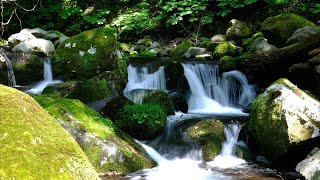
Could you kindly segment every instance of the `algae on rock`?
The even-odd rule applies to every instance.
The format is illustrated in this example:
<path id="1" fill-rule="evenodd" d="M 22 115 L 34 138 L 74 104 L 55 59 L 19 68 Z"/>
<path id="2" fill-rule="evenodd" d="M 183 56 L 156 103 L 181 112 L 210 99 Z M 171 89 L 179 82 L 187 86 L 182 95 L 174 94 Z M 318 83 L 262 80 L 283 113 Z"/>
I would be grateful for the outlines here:
<path id="1" fill-rule="evenodd" d="M 113 125 L 113 123 L 108 119 L 104 118 L 95 111 L 82 103 L 78 100 L 74 100 L 55 96 L 46 96 L 42 95 L 35 98 L 50 114 L 58 120 L 67 131 L 69 131 L 87 155 L 90 161 L 100 174 L 111 175 L 123 175 L 144 169 L 153 167 L 155 164 L 146 154 L 143 148 L 127 135 Z"/>
<path id="2" fill-rule="evenodd" d="M 28 95 L 21 92 L 15 89 L 0 85 L 0 115 L 1 119 L 0 132 L 0 177 L 6 179 L 99 179 L 98 175 L 79 146 L 71 136 L 70 134 L 65 131 L 57 121 L 53 118 L 32 98 Z"/>

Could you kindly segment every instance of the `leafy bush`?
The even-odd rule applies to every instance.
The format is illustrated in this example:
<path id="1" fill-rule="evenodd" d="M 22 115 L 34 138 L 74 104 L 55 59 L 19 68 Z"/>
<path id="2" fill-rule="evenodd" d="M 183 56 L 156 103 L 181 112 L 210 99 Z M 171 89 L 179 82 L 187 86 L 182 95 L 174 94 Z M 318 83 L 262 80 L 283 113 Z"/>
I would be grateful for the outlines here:
<path id="1" fill-rule="evenodd" d="M 170 97 L 166 92 L 159 90 L 145 96 L 143 100 L 143 103 L 152 104 L 156 104 L 160 105 L 160 106 L 165 114 L 168 115 L 173 115 L 174 113 L 174 108 Z"/>
<path id="2" fill-rule="evenodd" d="M 128 134 L 134 138 L 145 140 L 151 139 L 155 137 L 161 133 L 164 129 L 166 124 L 166 114 L 164 113 L 159 105 L 151 104 L 133 104 L 135 105 L 126 104 L 119 112 L 119 120 L 115 121 L 115 125 Z"/>

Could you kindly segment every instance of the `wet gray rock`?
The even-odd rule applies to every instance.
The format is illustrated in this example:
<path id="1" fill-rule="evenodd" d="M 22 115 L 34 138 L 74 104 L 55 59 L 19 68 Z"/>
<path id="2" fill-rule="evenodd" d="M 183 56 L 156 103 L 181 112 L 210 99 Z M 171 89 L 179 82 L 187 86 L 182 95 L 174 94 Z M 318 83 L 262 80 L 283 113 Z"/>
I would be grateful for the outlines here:
<path id="1" fill-rule="evenodd" d="M 299 163 L 296 167 L 296 171 L 302 174 L 308 180 L 319 180 L 320 178 L 320 149 L 318 148 L 314 148 L 304 160 Z"/>

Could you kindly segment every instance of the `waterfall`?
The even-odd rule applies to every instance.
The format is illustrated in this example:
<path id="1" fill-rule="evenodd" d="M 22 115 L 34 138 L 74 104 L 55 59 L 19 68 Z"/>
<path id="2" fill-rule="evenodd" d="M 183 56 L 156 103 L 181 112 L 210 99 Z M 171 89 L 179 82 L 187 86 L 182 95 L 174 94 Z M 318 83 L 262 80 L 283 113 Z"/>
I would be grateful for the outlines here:
<path id="1" fill-rule="evenodd" d="M 31 89 L 27 90 L 26 93 L 35 94 L 41 94 L 44 88 L 50 85 L 61 83 L 63 82 L 60 80 L 53 80 L 52 69 L 51 61 L 49 57 L 45 57 L 44 60 L 44 67 L 43 78 L 44 80 L 37 83 L 33 86 L 32 85 Z"/>
<path id="2" fill-rule="evenodd" d="M 230 168 L 240 166 L 246 163 L 246 161 L 235 156 L 235 151 L 236 145 L 238 141 L 238 137 L 240 132 L 241 127 L 240 124 L 236 123 L 230 123 L 232 124 L 225 125 L 224 131 L 225 133 L 226 139 L 223 144 L 222 149 L 219 155 L 212 161 L 208 163 L 211 167 L 226 168 Z"/>
<path id="3" fill-rule="evenodd" d="M 150 73 L 150 70 L 146 67 L 134 67 L 130 64 L 128 67 L 128 82 L 123 92 L 125 96 L 126 97 L 136 103 L 141 103 L 144 95 L 144 90 L 162 90 L 166 91 L 166 83 L 164 71 L 164 66 L 160 67 L 156 72 Z"/>
<path id="4" fill-rule="evenodd" d="M 185 76 L 190 86 L 191 94 L 188 100 L 189 112 L 194 113 L 215 113 L 213 114 L 222 113 L 243 114 L 240 109 L 232 108 L 236 105 L 243 107 L 247 106 L 255 98 L 256 94 L 253 86 L 248 84 L 246 77 L 239 71 L 234 71 L 223 73 L 220 78 L 218 71 L 218 66 L 209 64 L 182 64 L 184 69 Z"/>

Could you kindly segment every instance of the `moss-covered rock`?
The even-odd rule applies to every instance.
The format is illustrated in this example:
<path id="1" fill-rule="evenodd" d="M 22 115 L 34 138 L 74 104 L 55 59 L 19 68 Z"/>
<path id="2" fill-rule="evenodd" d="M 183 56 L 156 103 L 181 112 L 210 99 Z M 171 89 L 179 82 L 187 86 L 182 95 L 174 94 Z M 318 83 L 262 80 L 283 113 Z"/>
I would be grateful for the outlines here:
<path id="1" fill-rule="evenodd" d="M 146 154 L 142 147 L 131 138 L 113 125 L 113 124 L 109 119 L 105 119 L 95 111 L 82 103 L 78 100 L 67 99 L 54 96 L 46 96 L 42 95 L 35 97 L 36 99 L 52 116 L 56 118 L 67 131 L 69 131 L 79 144 L 88 157 L 90 161 L 98 172 L 101 174 L 112 175 L 122 175 L 144 169 L 153 167 L 155 165 L 151 159 L 145 156 Z"/>
<path id="2" fill-rule="evenodd" d="M 262 31 L 265 36 L 269 41 L 270 43 L 275 45 L 281 47 L 285 44 L 286 41 L 297 29 L 302 28 L 306 26 L 313 26 L 317 27 L 315 24 L 300 16 L 295 14 L 289 13 L 282 13 L 282 14 L 272 17 L 267 18 L 262 24 Z"/>
<path id="3" fill-rule="evenodd" d="M 248 129 L 255 139 L 262 152 L 271 160 L 275 160 L 286 153 L 289 146 L 293 146 L 297 143 L 307 140 L 313 137 L 317 136 L 318 127 L 320 127 L 320 114 L 319 109 L 320 103 L 312 98 L 286 79 L 279 79 L 266 89 L 266 91 L 258 96 L 253 103 L 251 107 L 250 121 L 248 125 Z"/>
<path id="4" fill-rule="evenodd" d="M 219 57 L 222 57 L 228 55 L 226 56 L 231 56 L 235 54 L 236 50 L 236 48 L 234 44 L 232 42 L 228 41 L 224 41 L 220 43 L 216 46 L 216 47 L 213 53 L 215 53 L 213 54 Z"/>
<path id="5" fill-rule="evenodd" d="M 174 49 L 171 54 L 173 58 L 174 57 L 181 57 L 187 52 L 189 48 L 193 46 L 193 44 L 191 40 L 185 40 Z"/>
<path id="6" fill-rule="evenodd" d="M 174 109 L 173 104 L 169 95 L 169 94 L 161 90 L 157 90 L 147 94 L 143 99 L 143 103 L 150 104 L 156 104 L 160 105 L 160 106 L 165 114 L 168 115 L 173 115 L 174 113 Z"/>
<path id="7" fill-rule="evenodd" d="M 105 105 L 102 109 L 100 113 L 105 117 L 109 118 L 114 122 L 119 119 L 119 117 L 118 113 L 126 104 L 133 105 L 134 103 L 130 100 L 123 96 L 119 96 L 112 99 L 108 102 Z"/>
<path id="8" fill-rule="evenodd" d="M 205 161 L 212 161 L 220 152 L 222 148 L 222 144 L 224 140 L 225 137 L 224 132 L 224 127 L 221 121 L 210 119 L 208 120 L 203 120 L 187 128 L 187 135 L 192 139 L 198 142 L 199 142 L 202 147 L 202 154 Z"/>
<path id="9" fill-rule="evenodd" d="M 159 105 L 151 104 L 137 104 L 131 105 L 127 104 L 118 112 L 119 118 L 115 123 L 115 125 L 128 134 L 134 138 L 145 140 L 149 140 L 154 138 L 160 134 L 164 129 L 166 125 L 166 114 L 164 113 Z"/>
<path id="10" fill-rule="evenodd" d="M 53 118 L 33 99 L 29 96 L 15 89 L 0 85 L 0 112 L 1 122 L 0 131 L 1 135 L 0 142 L 0 152 L 1 156 L 0 167 L 0 177 L 4 179 L 99 179 L 97 174 L 85 155 L 79 146 L 71 136 L 60 125 L 57 121 Z"/>
<path id="11" fill-rule="evenodd" d="M 43 89 L 42 94 L 48 94 L 60 96 L 60 92 L 58 91 L 56 87 L 52 86 L 47 86 L 47 87 Z"/>
<path id="12" fill-rule="evenodd" d="M 53 63 L 55 72 L 59 75 L 65 75 L 75 79 L 90 78 L 96 75 L 100 72 L 108 70 L 109 71 L 113 71 L 116 67 L 117 61 L 115 53 L 116 42 L 115 37 L 115 30 L 108 28 L 98 28 L 92 30 L 86 31 L 75 36 L 69 38 L 59 45 L 54 56 L 54 60 Z"/>
<path id="13" fill-rule="evenodd" d="M 73 91 L 67 96 L 67 98 L 78 99 L 85 103 L 88 103 L 103 99 L 104 98 L 108 97 L 110 95 L 110 91 L 107 83 L 106 80 L 95 77 L 93 78 L 88 80 L 81 84 Z"/>

